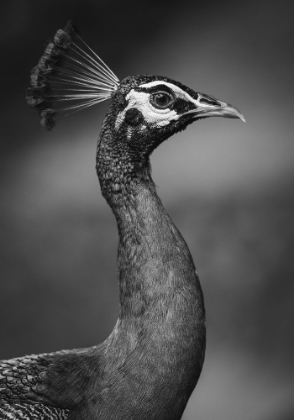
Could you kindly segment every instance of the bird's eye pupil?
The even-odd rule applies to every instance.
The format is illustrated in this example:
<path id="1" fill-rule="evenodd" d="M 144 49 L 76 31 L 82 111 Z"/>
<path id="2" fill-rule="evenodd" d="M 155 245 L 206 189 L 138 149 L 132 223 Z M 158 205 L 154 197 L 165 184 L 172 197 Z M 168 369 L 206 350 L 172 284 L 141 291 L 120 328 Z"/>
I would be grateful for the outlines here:
<path id="1" fill-rule="evenodd" d="M 151 103 L 157 108 L 165 108 L 169 106 L 172 102 L 173 101 L 173 97 L 167 93 L 163 92 L 159 92 L 154 94 L 151 96 Z"/>
<path id="2" fill-rule="evenodd" d="M 169 101 L 169 97 L 167 95 L 161 94 L 157 94 L 156 98 L 156 102 L 161 106 L 165 106 Z"/>

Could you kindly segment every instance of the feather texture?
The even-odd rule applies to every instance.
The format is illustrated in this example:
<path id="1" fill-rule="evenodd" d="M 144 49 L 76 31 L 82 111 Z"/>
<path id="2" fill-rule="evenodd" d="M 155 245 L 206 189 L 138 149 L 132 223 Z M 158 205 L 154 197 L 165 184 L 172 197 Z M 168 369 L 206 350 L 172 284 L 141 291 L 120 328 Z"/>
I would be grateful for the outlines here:
<path id="1" fill-rule="evenodd" d="M 77 33 L 74 29 L 71 21 L 69 21 L 64 29 L 59 29 L 56 33 L 52 41 L 46 47 L 43 55 L 31 73 L 31 86 L 27 92 L 27 101 L 29 105 L 37 110 L 39 114 L 41 124 L 49 130 L 53 128 L 57 118 L 65 116 L 96 104 L 110 98 L 120 82 L 115 75 L 102 60 L 86 43 Z"/>

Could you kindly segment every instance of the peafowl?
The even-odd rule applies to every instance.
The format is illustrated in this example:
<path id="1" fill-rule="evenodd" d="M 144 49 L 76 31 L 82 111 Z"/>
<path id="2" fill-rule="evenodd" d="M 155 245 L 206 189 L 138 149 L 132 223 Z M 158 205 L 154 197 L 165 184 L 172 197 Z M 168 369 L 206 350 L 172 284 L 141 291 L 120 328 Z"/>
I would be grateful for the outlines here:
<path id="1" fill-rule="evenodd" d="M 42 125 L 50 131 L 59 118 L 110 98 L 110 106 L 103 123 L 97 147 L 96 168 L 102 192 L 116 219 L 119 236 L 118 255 L 117 259 L 120 303 L 118 320 L 110 336 L 102 343 L 89 348 L 59 351 L 54 353 L 26 356 L 0 362 L 0 420 L 62 420 L 179 420 L 200 375 L 204 361 L 206 337 L 204 302 L 198 276 L 187 244 L 162 205 L 151 177 L 150 154 L 164 141 L 196 121 L 212 116 L 245 119 L 235 107 L 202 93 L 196 92 L 183 84 L 165 77 L 149 75 L 129 76 L 120 81 L 110 69 L 85 42 L 69 22 L 64 29 L 58 30 L 31 75 L 31 85 L 27 95 L 27 103 L 38 112 Z"/>

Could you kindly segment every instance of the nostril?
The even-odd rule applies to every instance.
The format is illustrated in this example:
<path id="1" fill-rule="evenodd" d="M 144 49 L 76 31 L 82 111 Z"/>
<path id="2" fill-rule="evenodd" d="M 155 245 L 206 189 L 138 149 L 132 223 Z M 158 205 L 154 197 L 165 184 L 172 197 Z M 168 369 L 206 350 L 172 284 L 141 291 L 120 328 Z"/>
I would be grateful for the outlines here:
<path id="1" fill-rule="evenodd" d="M 207 97 L 202 97 L 199 102 L 207 105 L 216 106 L 221 106 L 221 104 L 213 98 Z"/>

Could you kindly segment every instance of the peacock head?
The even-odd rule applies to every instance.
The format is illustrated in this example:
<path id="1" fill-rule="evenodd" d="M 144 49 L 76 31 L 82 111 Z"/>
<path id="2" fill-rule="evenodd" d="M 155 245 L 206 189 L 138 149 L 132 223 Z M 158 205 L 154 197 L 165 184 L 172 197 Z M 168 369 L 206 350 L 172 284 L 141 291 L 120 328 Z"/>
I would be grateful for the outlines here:
<path id="1" fill-rule="evenodd" d="M 236 108 L 209 95 L 197 92 L 178 82 L 162 76 L 132 76 L 124 79 L 120 82 L 113 94 L 109 112 L 111 124 L 116 135 L 123 135 L 126 141 L 131 140 L 136 148 L 148 144 L 148 152 L 152 151 L 159 144 L 177 132 L 183 130 L 190 124 L 201 119 L 216 116 L 230 118 L 238 118 L 245 121 L 244 117 Z"/>
<path id="2" fill-rule="evenodd" d="M 214 116 L 245 119 L 241 113 L 234 107 L 211 96 L 196 92 L 180 83 L 165 77 L 157 76 L 136 76 L 128 77 L 120 81 L 105 63 L 94 52 L 75 31 L 70 21 L 64 29 L 58 30 L 53 39 L 48 45 L 37 66 L 32 70 L 31 79 L 31 87 L 28 92 L 27 99 L 28 103 L 38 111 L 42 125 L 48 129 L 52 129 L 58 117 L 64 116 L 108 99 L 112 100 L 108 111 L 102 131 L 111 130 L 111 137 L 124 142 L 131 148 L 145 155 L 149 155 L 159 144 L 177 132 L 184 129 L 190 124 L 197 120 Z"/>

